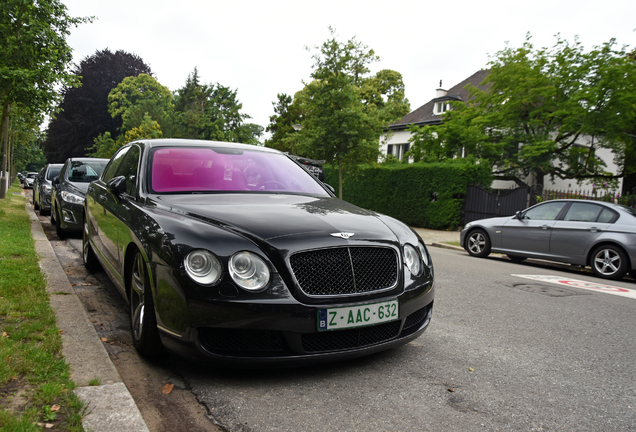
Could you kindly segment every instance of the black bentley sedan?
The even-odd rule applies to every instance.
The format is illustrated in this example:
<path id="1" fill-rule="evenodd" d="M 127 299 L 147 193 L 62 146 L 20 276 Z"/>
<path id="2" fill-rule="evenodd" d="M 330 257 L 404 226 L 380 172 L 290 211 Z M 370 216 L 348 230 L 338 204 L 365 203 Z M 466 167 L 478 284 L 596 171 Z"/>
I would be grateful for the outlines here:
<path id="1" fill-rule="evenodd" d="M 269 148 L 231 143 L 190 140 L 159 139 L 134 141 L 117 150 L 99 179 L 89 185 L 84 205 L 83 262 L 90 271 L 99 263 L 129 303 L 133 342 L 142 355 L 155 355 L 166 349 L 197 362 L 217 362 L 232 366 L 251 365 L 299 365 L 353 358 L 402 345 L 422 335 L 431 321 L 434 293 L 433 266 L 425 245 L 414 231 L 395 219 L 359 208 L 334 197 L 332 189 L 318 180 L 287 155 Z"/>

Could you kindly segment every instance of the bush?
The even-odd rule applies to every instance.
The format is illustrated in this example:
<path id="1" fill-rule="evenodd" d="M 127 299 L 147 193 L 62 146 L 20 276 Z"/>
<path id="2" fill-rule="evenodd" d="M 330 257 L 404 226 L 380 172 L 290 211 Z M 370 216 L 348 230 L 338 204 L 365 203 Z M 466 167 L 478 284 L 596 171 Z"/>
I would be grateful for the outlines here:
<path id="1" fill-rule="evenodd" d="M 451 162 L 440 163 L 389 164 L 360 166 L 357 172 L 343 176 L 343 199 L 361 207 L 391 216 L 411 226 L 434 229 L 457 229 L 462 222 L 464 198 L 469 185 L 489 187 L 492 181 L 491 168 L 484 164 L 479 164 L 470 159 L 459 159 Z M 338 186 L 338 170 L 325 166 L 325 181 L 337 190 Z"/>

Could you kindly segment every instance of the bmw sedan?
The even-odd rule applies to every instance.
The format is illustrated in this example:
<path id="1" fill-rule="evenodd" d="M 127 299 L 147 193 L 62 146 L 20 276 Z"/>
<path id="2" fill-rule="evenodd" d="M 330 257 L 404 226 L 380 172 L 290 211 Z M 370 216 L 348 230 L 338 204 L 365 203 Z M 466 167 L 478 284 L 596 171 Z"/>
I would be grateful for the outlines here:
<path id="1" fill-rule="evenodd" d="M 89 270 L 100 264 L 129 304 L 133 343 L 142 355 L 155 355 L 167 349 L 194 361 L 230 365 L 301 365 L 353 358 L 400 346 L 422 335 L 431 321 L 434 293 L 433 263 L 423 242 L 411 228 L 392 218 L 359 208 L 334 197 L 333 191 L 286 154 L 259 146 L 207 141 L 159 139 L 131 142 L 117 151 L 99 179 L 89 185 L 84 205 L 83 260 Z"/>
<path id="2" fill-rule="evenodd" d="M 529 258 L 536 258 L 590 267 L 595 275 L 608 279 L 619 279 L 629 272 L 631 276 L 636 276 L 636 210 L 625 206 L 606 202 L 585 200 L 554 200 L 541 203 L 522 211 L 517 212 L 515 216 L 490 218 L 472 222 L 466 225 L 460 235 L 460 242 L 470 255 L 477 257 L 486 257 L 492 252 L 506 254 L 514 263 Z"/>
<path id="3" fill-rule="evenodd" d="M 55 227 L 56 233 L 60 239 L 65 238 L 66 234 L 72 232 L 81 232 L 83 225 L 83 204 L 89 183 L 99 178 L 109 160 L 101 158 L 79 158 L 70 158 L 62 165 L 58 176 L 53 182 L 53 190 L 51 196 L 51 222 Z"/>

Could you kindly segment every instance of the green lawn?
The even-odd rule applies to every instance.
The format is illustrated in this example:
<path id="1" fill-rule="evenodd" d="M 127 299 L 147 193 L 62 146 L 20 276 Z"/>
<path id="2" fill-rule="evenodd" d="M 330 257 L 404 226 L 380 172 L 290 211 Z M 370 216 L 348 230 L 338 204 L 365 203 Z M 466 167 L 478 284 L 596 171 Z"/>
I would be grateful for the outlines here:
<path id="1" fill-rule="evenodd" d="M 45 289 L 45 279 L 39 267 L 30 228 L 30 221 L 25 208 L 26 200 L 22 195 L 14 195 L 22 190 L 14 183 L 7 193 L 6 199 L 0 200 L 0 431 L 41 431 L 48 424 L 53 426 L 49 430 L 64 431 L 83 431 L 81 421 L 84 410 L 82 402 L 72 393 L 75 385 L 70 379 L 69 366 L 62 355 L 62 342 L 60 332 L 56 325 L 55 315 L 49 304 L 49 296 Z"/>

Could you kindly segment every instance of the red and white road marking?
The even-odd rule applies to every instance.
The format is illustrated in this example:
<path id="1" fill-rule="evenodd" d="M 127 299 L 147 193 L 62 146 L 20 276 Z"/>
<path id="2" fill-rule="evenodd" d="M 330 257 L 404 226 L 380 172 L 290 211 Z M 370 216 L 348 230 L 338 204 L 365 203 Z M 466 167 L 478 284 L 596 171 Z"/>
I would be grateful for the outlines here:
<path id="1" fill-rule="evenodd" d="M 572 279 L 566 277 L 546 275 L 525 275 L 513 274 L 513 276 L 539 281 L 546 282 L 578 288 L 607 293 L 621 296 L 636 299 L 636 290 L 631 290 L 619 287 L 603 284 Z"/>

